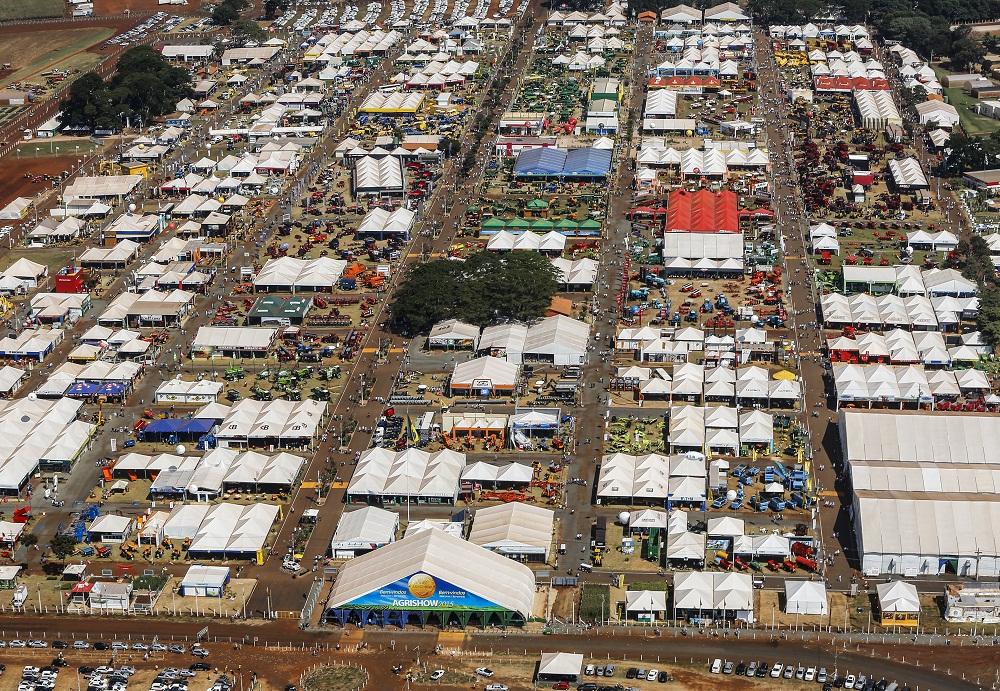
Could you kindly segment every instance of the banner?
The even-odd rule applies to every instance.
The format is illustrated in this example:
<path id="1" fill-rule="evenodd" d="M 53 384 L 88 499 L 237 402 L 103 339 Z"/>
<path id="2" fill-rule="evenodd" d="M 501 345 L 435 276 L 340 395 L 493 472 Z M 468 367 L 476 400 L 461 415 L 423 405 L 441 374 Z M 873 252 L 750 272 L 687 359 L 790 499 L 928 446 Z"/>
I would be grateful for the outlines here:
<path id="1" fill-rule="evenodd" d="M 419 572 L 402 579 L 354 599 L 340 607 L 349 609 L 463 610 L 476 611 L 504 611 L 505 608 L 424 572 Z"/>

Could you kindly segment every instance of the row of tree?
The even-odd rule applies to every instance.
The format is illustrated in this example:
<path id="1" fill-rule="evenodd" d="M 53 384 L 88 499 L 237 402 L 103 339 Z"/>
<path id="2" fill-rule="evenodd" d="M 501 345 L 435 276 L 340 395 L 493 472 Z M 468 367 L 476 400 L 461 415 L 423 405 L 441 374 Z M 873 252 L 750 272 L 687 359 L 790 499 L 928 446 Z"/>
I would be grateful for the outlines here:
<path id="1" fill-rule="evenodd" d="M 172 65 L 158 52 L 147 46 L 138 46 L 128 50 L 120 57 L 116 74 L 106 81 L 93 72 L 83 75 L 70 86 L 68 96 L 61 104 L 63 126 L 117 131 L 127 123 L 147 123 L 153 118 L 173 112 L 178 101 L 193 96 L 190 76 L 187 70 Z"/>
<path id="2" fill-rule="evenodd" d="M 415 266 L 402 285 L 391 307 L 391 322 L 395 330 L 408 336 L 426 334 L 435 323 L 452 318 L 480 326 L 516 321 L 529 321 L 543 316 L 558 288 L 557 272 L 544 255 L 534 252 L 501 253 L 481 251 L 472 254 L 465 261 L 437 260 Z"/>

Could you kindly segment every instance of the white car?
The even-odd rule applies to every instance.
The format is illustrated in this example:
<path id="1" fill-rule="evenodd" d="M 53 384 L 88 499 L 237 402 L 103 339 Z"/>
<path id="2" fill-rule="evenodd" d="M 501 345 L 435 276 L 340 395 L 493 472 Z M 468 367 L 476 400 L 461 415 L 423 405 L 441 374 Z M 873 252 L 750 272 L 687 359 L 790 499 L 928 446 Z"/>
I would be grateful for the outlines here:
<path id="1" fill-rule="evenodd" d="M 499 683 L 493 683 L 485 686 L 485 691 L 508 691 L 508 687 L 506 685 Z"/>
<path id="2" fill-rule="evenodd" d="M 79 640 L 72 643 L 72 648 L 78 650 L 83 650 L 88 649 L 92 646 L 88 642 Z"/>
<path id="3" fill-rule="evenodd" d="M 781 662 L 777 662 L 773 664 L 770 673 L 770 677 L 775 678 L 779 678 L 783 672 L 784 666 Z"/>
<path id="4" fill-rule="evenodd" d="M 816 667 L 810 667 L 805 670 L 804 681 L 814 681 L 816 677 Z"/>
<path id="5" fill-rule="evenodd" d="M 854 689 L 856 685 L 856 680 L 855 675 L 851 674 L 847 674 L 844 681 L 844 689 Z"/>
<path id="6" fill-rule="evenodd" d="M 282 568 L 286 570 L 295 572 L 299 571 L 301 567 L 299 562 L 292 560 L 285 560 L 282 564 Z"/>
<path id="7" fill-rule="evenodd" d="M 480 667 L 475 670 L 476 674 L 483 677 L 489 678 L 494 676 L 495 672 L 487 667 Z"/>
<path id="8" fill-rule="evenodd" d="M 441 669 L 437 669 L 432 672 L 430 676 L 430 681 L 436 681 L 441 679 L 445 674 L 445 670 Z"/>
<path id="9" fill-rule="evenodd" d="M 13 648 L 23 648 L 27 647 L 27 643 L 22 640 L 16 639 L 8 642 L 8 647 Z"/>

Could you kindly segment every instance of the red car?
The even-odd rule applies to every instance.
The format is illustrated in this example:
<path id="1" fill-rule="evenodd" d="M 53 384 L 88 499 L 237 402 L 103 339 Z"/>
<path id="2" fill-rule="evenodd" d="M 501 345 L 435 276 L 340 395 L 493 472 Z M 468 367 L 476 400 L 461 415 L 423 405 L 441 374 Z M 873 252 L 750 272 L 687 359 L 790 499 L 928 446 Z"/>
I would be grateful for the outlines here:
<path id="1" fill-rule="evenodd" d="M 569 683 L 565 681 L 561 681 L 553 684 L 552 689 L 562 690 L 564 691 L 569 689 Z"/>

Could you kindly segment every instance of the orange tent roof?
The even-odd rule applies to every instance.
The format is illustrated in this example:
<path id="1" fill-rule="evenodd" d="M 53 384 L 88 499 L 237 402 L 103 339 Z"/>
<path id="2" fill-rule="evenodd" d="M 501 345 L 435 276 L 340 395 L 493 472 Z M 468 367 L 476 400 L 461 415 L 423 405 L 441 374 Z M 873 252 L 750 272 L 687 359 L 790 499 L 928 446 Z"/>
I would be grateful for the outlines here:
<path id="1" fill-rule="evenodd" d="M 679 189 L 671 192 L 668 201 L 668 211 L 666 225 L 666 232 L 739 232 L 738 195 L 732 190 L 713 192 L 706 189 L 700 189 L 694 192 Z"/>

